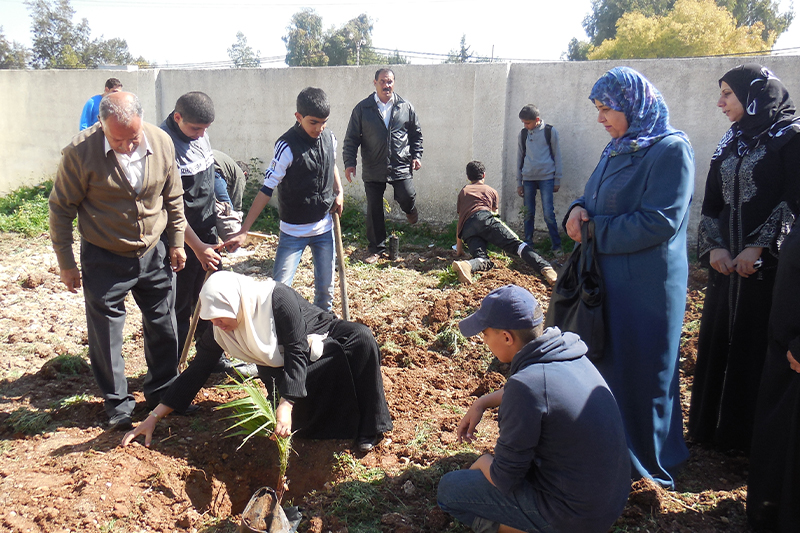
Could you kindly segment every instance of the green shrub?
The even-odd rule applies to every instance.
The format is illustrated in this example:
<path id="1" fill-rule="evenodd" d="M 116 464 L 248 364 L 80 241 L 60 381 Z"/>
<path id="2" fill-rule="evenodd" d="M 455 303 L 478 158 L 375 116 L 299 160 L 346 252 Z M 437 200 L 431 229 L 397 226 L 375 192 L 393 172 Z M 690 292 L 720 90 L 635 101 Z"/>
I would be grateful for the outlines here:
<path id="1" fill-rule="evenodd" d="M 0 231 L 20 233 L 29 236 L 35 236 L 48 231 L 49 227 L 49 215 L 48 198 L 53 185 L 52 179 L 40 185 L 32 187 L 23 187 L 12 192 L 0 199 Z"/>
<path id="2" fill-rule="evenodd" d="M 29 435 L 34 435 L 43 433 L 52 419 L 50 415 L 46 411 L 31 410 L 25 407 L 20 407 L 11 413 L 4 423 L 11 428 L 14 433 L 21 433 Z"/>

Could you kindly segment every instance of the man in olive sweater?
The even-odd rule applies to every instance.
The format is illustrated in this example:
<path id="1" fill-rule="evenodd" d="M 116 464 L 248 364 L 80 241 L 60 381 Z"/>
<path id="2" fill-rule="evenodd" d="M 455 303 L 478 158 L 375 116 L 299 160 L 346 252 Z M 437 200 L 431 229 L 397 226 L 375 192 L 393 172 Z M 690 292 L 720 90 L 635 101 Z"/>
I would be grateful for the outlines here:
<path id="1" fill-rule="evenodd" d="M 100 104 L 100 122 L 79 133 L 64 150 L 50 197 L 50 235 L 60 268 L 60 278 L 73 294 L 83 285 L 87 318 L 89 353 L 93 373 L 103 396 L 111 429 L 130 429 L 135 400 L 128 391 L 121 351 L 125 314 L 124 299 L 131 291 L 142 312 L 146 360 L 149 370 L 144 382 L 144 394 L 148 404 L 158 405 L 161 395 L 177 377 L 178 346 L 174 304 L 174 273 L 182 269 L 187 259 L 183 247 L 186 222 L 183 210 L 183 189 L 171 139 L 158 128 L 142 121 L 142 106 L 132 93 L 118 92 L 104 97 Z M 77 267 L 73 251 L 73 221 L 77 215 L 81 242 L 81 271 Z"/>

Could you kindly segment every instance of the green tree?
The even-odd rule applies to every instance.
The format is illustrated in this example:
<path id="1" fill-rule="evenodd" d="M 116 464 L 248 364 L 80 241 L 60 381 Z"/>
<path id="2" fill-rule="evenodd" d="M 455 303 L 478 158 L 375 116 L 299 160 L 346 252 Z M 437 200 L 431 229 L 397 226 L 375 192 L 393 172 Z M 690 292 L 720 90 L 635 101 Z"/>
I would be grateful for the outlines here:
<path id="1" fill-rule="evenodd" d="M 26 0 L 25 4 L 29 9 L 31 17 L 33 39 L 32 46 L 32 65 L 36 68 L 56 68 L 70 66 L 86 67 L 81 61 L 81 52 L 90 44 L 90 31 L 87 19 L 83 19 L 76 25 L 72 23 L 75 12 L 68 0 L 35 0 Z"/>
<path id="2" fill-rule="evenodd" d="M 323 49 L 329 57 L 329 65 L 360 65 L 383 64 L 387 63 L 388 59 L 385 55 L 375 52 L 372 45 L 373 20 L 366 14 L 362 13 L 344 24 L 337 29 L 332 29 L 327 32 Z"/>
<path id="3" fill-rule="evenodd" d="M 569 61 L 584 61 L 588 59 L 588 54 L 592 47 L 590 43 L 586 41 L 581 41 L 576 38 L 572 38 L 569 43 L 567 53 L 562 55 L 562 59 L 565 55 Z"/>
<path id="4" fill-rule="evenodd" d="M 666 15 L 675 6 L 675 0 L 592 0 L 592 10 L 582 22 L 591 45 L 599 46 L 606 40 L 614 38 L 617 33 L 617 22 L 626 14 L 636 12 L 648 17 Z M 762 23 L 762 39 L 767 41 L 773 33 L 775 40 L 788 28 L 793 19 L 794 14 L 791 9 L 783 13 L 779 12 L 779 2 L 772 0 L 716 0 L 717 5 L 724 7 L 733 15 L 737 27 L 752 26 L 758 22 Z"/>
<path id="5" fill-rule="evenodd" d="M 227 51 L 230 58 L 236 68 L 255 67 L 260 67 L 260 61 L 258 57 L 260 55 L 260 51 L 253 52 L 253 49 L 247 44 L 247 40 L 243 32 L 239 31 L 236 36 L 237 40 Z"/>
<path id="6" fill-rule="evenodd" d="M 463 33 L 460 42 L 460 48 L 457 50 L 450 50 L 448 57 L 443 63 L 466 63 L 471 61 L 473 54 L 470 50 L 470 46 L 466 45 L 466 37 Z"/>
<path id="7" fill-rule="evenodd" d="M 387 64 L 405 64 L 409 61 L 397 52 L 388 56 L 377 52 L 373 47 L 372 42 L 373 20 L 364 12 L 338 28 L 332 27 L 323 33 L 321 17 L 311 9 L 306 8 L 292 16 L 287 35 L 283 37 L 287 49 L 286 62 L 288 66 L 323 66 Z"/>
<path id="8" fill-rule="evenodd" d="M 386 63 L 392 65 L 401 65 L 410 63 L 405 56 L 401 56 L 398 50 L 396 49 L 393 54 L 388 55 Z"/>
<path id="9" fill-rule="evenodd" d="M 25 5 L 29 8 L 32 24 L 33 44 L 31 52 L 31 63 L 34 68 L 94 68 L 106 64 L 114 64 L 147 63 L 143 57 L 135 58 L 129 52 L 127 42 L 121 38 L 104 39 L 103 36 L 93 41 L 87 19 L 82 19 L 77 25 L 73 23 L 74 11 L 69 0 L 25 0 Z"/>
<path id="10" fill-rule="evenodd" d="M 9 42 L 5 36 L 2 26 L 0 26 L 0 69 L 25 69 L 30 53 L 26 47 L 15 41 Z"/>
<path id="11" fill-rule="evenodd" d="M 282 39 L 286 45 L 287 51 L 285 62 L 290 66 L 328 66 L 328 57 L 323 50 L 324 39 L 322 28 L 322 18 L 313 9 L 307 8 L 294 14 L 287 29 L 287 34 Z"/>
<path id="12" fill-rule="evenodd" d="M 620 59 L 674 57 L 684 57 L 751 52 L 771 49 L 775 39 L 774 32 L 770 32 L 768 40 L 762 40 L 763 23 L 757 22 L 751 26 L 737 26 L 733 16 L 724 8 L 717 6 L 713 0 L 677 0 L 672 10 L 665 15 L 648 17 L 638 12 L 627 13 L 618 21 L 616 37 L 605 41 L 588 54 L 588 59 Z"/>

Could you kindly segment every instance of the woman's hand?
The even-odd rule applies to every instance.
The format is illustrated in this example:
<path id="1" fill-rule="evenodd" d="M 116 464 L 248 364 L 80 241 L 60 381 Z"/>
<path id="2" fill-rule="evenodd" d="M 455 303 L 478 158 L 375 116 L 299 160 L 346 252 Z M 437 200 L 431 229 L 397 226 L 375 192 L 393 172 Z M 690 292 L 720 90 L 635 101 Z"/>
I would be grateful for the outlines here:
<path id="1" fill-rule="evenodd" d="M 791 351 L 787 351 L 787 360 L 789 361 L 790 367 L 791 369 L 797 373 L 800 373 L 800 362 L 797 361 L 792 354 Z"/>
<path id="2" fill-rule="evenodd" d="M 590 220 L 589 215 L 587 210 L 579 206 L 575 206 L 570 212 L 566 225 L 567 235 L 574 241 L 580 243 L 581 241 L 581 224 Z"/>
<path id="3" fill-rule="evenodd" d="M 149 416 L 143 421 L 137 427 L 125 434 L 121 442 L 121 446 L 127 446 L 139 435 L 145 434 L 145 441 L 144 443 L 146 447 L 150 447 L 154 430 L 157 423 L 156 417 Z"/>
<path id="4" fill-rule="evenodd" d="M 733 259 L 733 264 L 736 271 L 741 277 L 749 277 L 750 275 L 755 274 L 757 270 L 754 266 L 755 261 L 759 259 L 763 250 L 763 247 L 746 247 L 737 257 Z"/>
<path id="5" fill-rule="evenodd" d="M 159 404 L 149 415 L 146 419 L 135 428 L 129 432 L 125 434 L 121 442 L 121 446 L 126 446 L 132 442 L 134 438 L 141 434 L 145 435 L 145 446 L 149 447 L 151 443 L 154 430 L 158 421 L 162 419 L 174 410 L 165 404 Z"/>
<path id="6" fill-rule="evenodd" d="M 291 412 L 292 414 L 293 403 L 283 398 L 282 398 L 276 411 L 276 425 L 273 433 L 273 437 L 286 437 L 291 436 L 292 428 Z"/>
<path id="7" fill-rule="evenodd" d="M 735 270 L 735 266 L 729 251 L 723 248 L 715 248 L 710 251 L 709 260 L 710 265 L 713 269 L 726 276 Z"/>

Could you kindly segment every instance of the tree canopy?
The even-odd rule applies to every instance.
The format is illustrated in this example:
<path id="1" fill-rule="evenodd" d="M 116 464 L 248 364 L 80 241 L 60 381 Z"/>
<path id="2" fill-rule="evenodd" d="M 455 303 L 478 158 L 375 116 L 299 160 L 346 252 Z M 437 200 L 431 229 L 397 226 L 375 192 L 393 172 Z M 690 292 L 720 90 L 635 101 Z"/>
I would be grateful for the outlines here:
<path id="1" fill-rule="evenodd" d="M 242 31 L 238 31 L 236 37 L 236 41 L 227 51 L 230 58 L 233 63 L 235 68 L 260 67 L 260 51 L 254 52 L 252 48 L 247 43 L 247 39 Z"/>
<path id="2" fill-rule="evenodd" d="M 135 58 L 130 54 L 126 40 L 118 38 L 105 39 L 102 35 L 92 41 L 88 21 L 84 17 L 77 25 L 73 21 L 75 12 L 68 0 L 25 0 L 25 4 L 30 12 L 33 41 L 30 53 L 30 64 L 35 68 L 93 68 L 105 64 L 138 64 L 145 67 L 148 63 L 143 57 Z"/>
<path id="3" fill-rule="evenodd" d="M 9 42 L 5 36 L 2 26 L 0 26 L 0 69 L 25 69 L 30 54 L 26 47 L 15 41 Z"/>
<path id="4" fill-rule="evenodd" d="M 408 62 L 397 51 L 392 55 L 386 56 L 375 51 L 372 44 L 373 20 L 364 12 L 338 28 L 332 27 L 324 32 L 322 18 L 312 9 L 306 8 L 293 15 L 286 34 L 283 38 L 287 51 L 285 62 L 290 66 L 323 66 L 385 64 L 400 64 Z"/>
<path id="5" fill-rule="evenodd" d="M 473 56 L 473 54 L 470 50 L 471 47 L 466 44 L 466 38 L 465 34 L 463 34 L 460 43 L 460 48 L 457 50 L 452 50 L 448 53 L 448 57 L 443 63 L 468 63 Z"/>
<path id="6" fill-rule="evenodd" d="M 322 18 L 312 8 L 306 8 L 296 13 L 292 16 L 290 24 L 287 28 L 287 35 L 282 37 L 287 49 L 286 64 L 290 66 L 324 66 L 328 64 L 328 57 L 323 51 L 324 40 L 322 26 Z"/>
<path id="7" fill-rule="evenodd" d="M 625 14 L 638 13 L 646 17 L 665 16 L 673 10 L 677 0 L 592 0 L 592 11 L 584 18 L 583 26 L 590 41 L 581 41 L 574 38 L 570 41 L 567 56 L 571 60 L 581 60 L 586 59 L 591 48 L 600 46 L 603 42 L 617 36 L 619 22 Z M 716 0 L 717 5 L 726 9 L 732 14 L 736 27 L 754 27 L 757 23 L 761 23 L 761 39 L 765 42 L 775 42 L 780 35 L 787 30 L 795 15 L 791 9 L 783 13 L 779 12 L 779 3 L 774 0 Z"/>
<path id="8" fill-rule="evenodd" d="M 606 40 L 588 53 L 588 59 L 616 59 L 678 57 L 743 53 L 770 49 L 775 41 L 774 32 L 770 32 L 767 42 L 762 39 L 763 25 L 760 21 L 750 26 L 737 26 L 733 16 L 724 8 L 717 6 L 713 0 L 677 0 L 672 10 L 663 16 L 646 16 L 638 12 L 626 13 L 619 21 L 615 38 Z"/>

